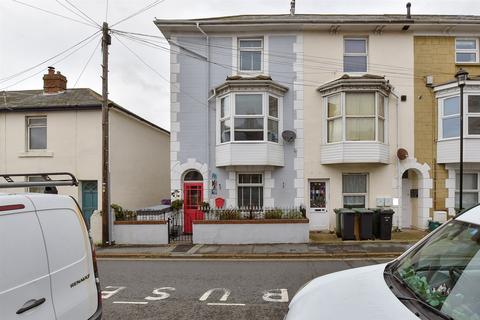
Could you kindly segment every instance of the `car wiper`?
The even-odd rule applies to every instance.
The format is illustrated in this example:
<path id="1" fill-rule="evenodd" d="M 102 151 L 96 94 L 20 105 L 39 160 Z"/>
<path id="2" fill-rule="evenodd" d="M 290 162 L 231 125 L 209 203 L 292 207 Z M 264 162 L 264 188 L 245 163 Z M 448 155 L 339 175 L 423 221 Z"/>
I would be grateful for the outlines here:
<path id="1" fill-rule="evenodd" d="M 384 275 L 387 275 L 392 277 L 398 282 L 405 287 L 407 287 L 407 285 L 405 281 L 396 275 L 390 270 L 385 270 L 384 273 Z"/>
<path id="2" fill-rule="evenodd" d="M 423 306 L 435 313 L 437 315 L 445 319 L 450 320 L 455 320 L 454 318 L 442 312 L 421 299 L 414 297 L 408 297 L 400 296 L 396 296 L 399 300 L 410 301 L 414 301 L 419 303 Z"/>

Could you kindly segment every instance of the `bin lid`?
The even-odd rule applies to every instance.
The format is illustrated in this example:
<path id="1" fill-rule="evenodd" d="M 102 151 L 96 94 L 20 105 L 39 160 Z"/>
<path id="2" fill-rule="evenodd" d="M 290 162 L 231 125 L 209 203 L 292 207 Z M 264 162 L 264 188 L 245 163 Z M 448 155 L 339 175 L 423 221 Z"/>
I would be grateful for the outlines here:
<path id="1" fill-rule="evenodd" d="M 368 210 L 370 210 L 374 212 L 379 212 L 383 209 L 376 207 L 374 208 L 368 208 Z"/>
<path id="2" fill-rule="evenodd" d="M 352 209 L 344 208 L 338 208 L 333 210 L 337 214 L 349 213 L 350 214 L 355 213 Z"/>
<path id="3" fill-rule="evenodd" d="M 373 212 L 373 210 L 364 208 L 356 208 L 352 210 L 356 211 L 354 212 L 357 213 L 361 213 L 372 214 Z"/>
<path id="4" fill-rule="evenodd" d="M 383 214 L 393 214 L 396 212 L 393 209 L 389 208 L 384 208 L 380 210 L 380 213 Z"/>

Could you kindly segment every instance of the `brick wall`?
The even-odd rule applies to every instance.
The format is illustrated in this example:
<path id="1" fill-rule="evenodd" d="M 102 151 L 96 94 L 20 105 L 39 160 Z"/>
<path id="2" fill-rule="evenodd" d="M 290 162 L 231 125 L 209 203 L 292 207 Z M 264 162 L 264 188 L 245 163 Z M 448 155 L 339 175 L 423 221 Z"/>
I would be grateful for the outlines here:
<path id="1" fill-rule="evenodd" d="M 434 210 L 445 210 L 445 199 L 449 193 L 445 187 L 445 181 L 448 177 L 448 173 L 445 169 L 445 165 L 436 163 L 436 144 L 438 132 L 437 126 L 438 122 L 437 106 L 433 89 L 426 86 L 425 83 L 426 76 L 433 76 L 433 81 L 435 85 L 454 80 L 454 75 L 460 67 L 464 68 L 472 75 L 480 75 L 480 65 L 460 65 L 455 63 L 455 37 L 451 36 L 416 36 L 414 39 L 414 78 L 415 120 L 414 125 L 415 143 L 415 156 L 418 162 L 422 163 L 426 162 L 431 168 L 430 174 L 433 180 L 433 186 L 432 194 Z"/>

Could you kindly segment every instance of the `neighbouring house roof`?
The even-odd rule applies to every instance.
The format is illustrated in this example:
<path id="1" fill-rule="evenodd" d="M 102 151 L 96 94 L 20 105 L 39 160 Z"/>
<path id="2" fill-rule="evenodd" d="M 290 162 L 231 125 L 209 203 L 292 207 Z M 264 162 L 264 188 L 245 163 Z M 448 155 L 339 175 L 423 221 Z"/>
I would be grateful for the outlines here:
<path id="1" fill-rule="evenodd" d="M 207 31 L 226 32 L 236 30 L 234 29 L 217 28 L 220 26 L 250 26 L 255 25 L 257 28 L 262 25 L 285 30 L 295 28 L 293 29 L 307 30 L 321 27 L 344 26 L 350 25 L 353 26 L 368 25 L 381 26 L 398 25 L 403 26 L 407 25 L 415 28 L 415 26 L 433 26 L 452 27 L 460 31 L 462 25 L 469 26 L 480 26 L 480 16 L 470 15 L 411 15 L 409 20 L 405 14 L 385 14 L 381 15 L 365 14 L 348 14 L 344 15 L 334 14 L 273 14 L 271 15 L 243 15 L 216 17 L 196 19 L 156 19 L 154 22 L 157 26 L 164 34 L 168 38 L 171 33 L 182 32 L 200 32 L 197 28 L 197 24 Z"/>
<path id="2" fill-rule="evenodd" d="M 339 91 L 352 90 L 358 91 L 359 90 L 380 90 L 388 95 L 391 91 L 393 87 L 385 77 L 376 75 L 369 74 L 365 74 L 360 76 L 352 76 L 345 74 L 339 78 L 321 85 L 317 90 L 324 95 Z"/>
<path id="3" fill-rule="evenodd" d="M 102 96 L 91 89 L 87 88 L 78 88 L 74 89 L 68 89 L 62 92 L 45 94 L 43 90 L 34 90 L 6 91 L 0 92 L 0 112 L 18 112 L 41 111 L 63 111 L 96 110 L 100 110 L 102 106 Z M 122 107 L 109 99 L 109 106 L 135 118 L 146 124 L 169 134 L 169 131 L 164 129 L 141 117 L 129 110 Z"/>

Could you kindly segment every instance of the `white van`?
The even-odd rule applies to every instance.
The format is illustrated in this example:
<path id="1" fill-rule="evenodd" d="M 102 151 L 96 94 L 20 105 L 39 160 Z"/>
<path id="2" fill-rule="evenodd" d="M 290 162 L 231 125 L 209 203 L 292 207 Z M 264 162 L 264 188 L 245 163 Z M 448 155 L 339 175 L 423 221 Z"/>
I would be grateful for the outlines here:
<path id="1" fill-rule="evenodd" d="M 297 292 L 290 304 L 286 319 L 291 320 L 323 319 L 394 320 L 434 319 L 465 320 L 480 320 L 480 205 L 466 211 L 433 232 L 395 260 L 387 264 L 381 264 L 334 273 L 314 279 Z"/>
<path id="2" fill-rule="evenodd" d="M 1 320 L 19 319 L 94 320 L 101 319 L 102 313 L 100 284 L 98 278 L 95 255 L 81 211 L 75 200 L 71 197 L 52 194 L 0 194 L 0 316 Z"/>

